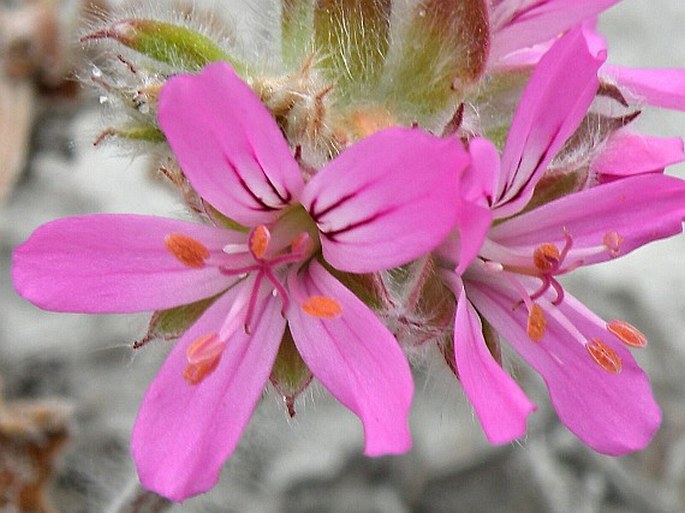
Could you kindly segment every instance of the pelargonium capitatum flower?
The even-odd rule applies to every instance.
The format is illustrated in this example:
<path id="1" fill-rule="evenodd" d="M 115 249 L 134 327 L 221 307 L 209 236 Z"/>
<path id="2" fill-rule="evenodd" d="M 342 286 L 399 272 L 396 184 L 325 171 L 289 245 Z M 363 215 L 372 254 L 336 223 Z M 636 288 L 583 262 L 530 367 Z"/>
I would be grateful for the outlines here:
<path id="1" fill-rule="evenodd" d="M 133 433 L 133 453 L 143 485 L 176 501 L 212 488 L 226 459 L 232 453 L 264 389 L 286 328 L 304 361 L 325 388 L 362 420 L 366 455 L 400 453 L 409 450 L 408 413 L 414 388 L 408 364 L 397 342 L 367 306 L 328 272 L 331 267 L 347 273 L 368 273 L 401 265 L 433 249 L 454 226 L 460 175 L 470 161 L 459 140 L 436 138 L 417 129 L 390 128 L 352 145 L 305 183 L 300 169 L 272 116 L 227 64 L 213 64 L 198 74 L 172 77 L 161 91 L 158 120 L 186 177 L 203 200 L 246 230 L 138 215 L 99 215 L 61 219 L 39 228 L 14 254 L 13 277 L 17 292 L 44 309 L 78 312 L 128 312 L 166 309 L 219 295 L 215 301 L 178 341 L 145 396 Z"/>
<path id="2" fill-rule="evenodd" d="M 471 191 L 482 190 L 483 208 L 496 220 L 472 261 L 458 262 L 459 240 L 458 236 L 441 247 L 438 253 L 452 262 L 457 271 L 443 274 L 458 299 L 455 323 L 454 354 L 459 379 L 492 443 L 505 443 L 524 435 L 527 417 L 535 408 L 516 383 L 502 369 L 486 346 L 481 318 L 508 340 L 513 349 L 544 378 L 553 404 L 562 422 L 587 445 L 604 454 L 621 455 L 647 446 L 660 423 L 660 411 L 653 398 L 648 380 L 625 346 L 642 347 L 647 343 L 643 335 L 624 321 L 604 322 L 564 290 L 557 278 L 581 266 L 617 258 L 650 241 L 680 233 L 685 215 L 685 181 L 659 174 L 635 175 L 569 195 L 526 210 L 535 188 L 553 157 L 579 124 L 590 105 L 598 86 L 597 72 L 605 57 L 592 52 L 581 29 L 576 29 L 559 39 L 538 64 L 519 104 L 500 160 L 497 149 L 486 139 L 473 139 L 469 147 L 473 158 Z"/>

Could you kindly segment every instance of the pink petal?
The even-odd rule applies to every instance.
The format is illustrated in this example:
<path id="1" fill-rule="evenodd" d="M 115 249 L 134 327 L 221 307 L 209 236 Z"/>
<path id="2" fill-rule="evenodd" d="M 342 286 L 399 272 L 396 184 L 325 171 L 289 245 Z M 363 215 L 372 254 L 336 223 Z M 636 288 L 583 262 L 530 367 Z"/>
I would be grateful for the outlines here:
<path id="1" fill-rule="evenodd" d="M 281 302 L 269 293 L 257 307 L 251 336 L 241 330 L 227 340 L 227 344 L 217 368 L 199 383 L 192 385 L 184 380 L 183 373 L 188 364 L 186 352 L 191 343 L 206 334 L 219 332 L 229 310 L 240 294 L 250 294 L 250 289 L 241 285 L 228 292 L 212 305 L 177 343 L 145 395 L 133 432 L 132 449 L 141 482 L 147 488 L 174 501 L 180 501 L 208 490 L 216 484 L 222 466 L 234 450 L 259 400 L 272 368 L 285 326 L 285 321 L 280 314 Z"/>
<path id="2" fill-rule="evenodd" d="M 569 320 L 586 340 L 598 336 L 621 357 L 623 369 L 619 374 L 609 373 L 596 364 L 583 345 L 574 338 L 551 316 L 547 317 L 547 331 L 539 343 L 529 340 L 525 330 L 527 315 L 525 307 L 514 308 L 519 302 L 516 293 L 503 287 L 487 286 L 481 283 L 471 283 L 467 288 L 467 293 L 477 308 L 499 332 L 504 334 L 517 352 L 544 378 L 553 404 L 562 422 L 585 443 L 598 452 L 616 456 L 642 449 L 650 442 L 660 423 L 660 410 L 654 401 L 647 377 L 621 343 L 605 330 L 601 321 L 568 294 L 558 311 Z"/>
<path id="3" fill-rule="evenodd" d="M 532 254 L 534 248 L 545 242 L 554 243 L 560 249 L 564 244 L 564 229 L 572 237 L 573 247 L 567 259 L 567 264 L 579 258 L 586 264 L 604 261 L 629 252 L 649 242 L 674 235 L 682 231 L 682 221 L 685 216 L 685 180 L 658 174 L 646 174 L 626 178 L 563 197 L 521 215 L 505 221 L 492 228 L 489 234 L 490 239 L 508 248 L 520 248 L 522 252 Z M 605 245 L 605 236 L 615 232 L 621 238 L 617 251 L 610 251 Z M 595 252 L 581 251 L 588 248 L 596 248 Z"/>
<path id="4" fill-rule="evenodd" d="M 536 409 L 513 379 L 507 374 L 493 358 L 485 343 L 480 318 L 466 296 L 465 291 L 462 286 L 457 305 L 454 342 L 455 358 L 459 375 L 459 380 L 466 394 L 473 406 L 490 443 L 497 444 L 508 443 L 526 434 L 526 417 Z"/>
<path id="5" fill-rule="evenodd" d="M 551 39 L 568 30 L 586 20 L 590 19 L 621 0 L 526 0 L 515 2 L 506 0 L 498 3 L 492 10 L 491 21 L 493 28 L 492 46 L 490 50 L 490 67 L 495 66 L 504 57 L 513 52 Z"/>
<path id="6" fill-rule="evenodd" d="M 324 257 L 330 264 L 339 269 L 352 272 L 370 272 L 401 265 L 429 251 L 439 244 L 454 226 L 460 178 L 470 159 L 457 138 L 436 138 L 417 129 L 391 128 L 356 143 L 323 169 L 307 184 L 302 196 L 302 202 L 319 226 Z"/>
<path id="7" fill-rule="evenodd" d="M 685 151 L 681 137 L 662 138 L 646 136 L 621 130 L 612 134 L 602 151 L 592 162 L 591 167 L 594 172 L 601 175 L 624 176 L 659 171 L 670 165 L 685 161 Z"/>
<path id="8" fill-rule="evenodd" d="M 628 89 L 635 100 L 645 102 L 649 104 L 665 108 L 679 110 L 685 110 L 685 68 L 633 68 L 607 64 L 602 69 L 602 73 L 610 77 L 622 87 Z"/>
<path id="9" fill-rule="evenodd" d="M 55 311 L 76 312 L 133 312 L 163 309 L 193 302 L 216 294 L 227 288 L 234 279 L 222 274 L 216 265 L 230 258 L 222 252 L 222 247 L 227 243 L 244 241 L 244 234 L 208 226 L 157 217 L 133 215 L 94 215 L 61 219 L 39 227 L 27 241 L 16 249 L 13 256 L 13 281 L 18 293 L 41 308 Z M 200 242 L 210 250 L 210 256 L 203 268 L 191 268 L 181 263 L 165 246 L 165 237 L 173 233 L 182 233 Z"/>
<path id="10" fill-rule="evenodd" d="M 536 67 L 517 108 L 502 155 L 502 167 L 503 179 L 495 204 L 495 217 L 506 217 L 521 210 L 531 198 L 535 186 L 556 154 L 582 121 L 596 93 L 598 86 L 597 72 L 604 59 L 604 54 L 597 56 L 590 51 L 581 28 L 577 28 L 558 40 Z"/>
<path id="11" fill-rule="evenodd" d="M 246 226 L 253 226 L 272 221 L 276 212 L 298 199 L 303 183 L 300 171 L 280 130 L 271 115 L 249 87 L 224 62 L 208 65 L 199 75 L 183 75 L 170 78 L 162 90 L 159 107 L 159 122 L 176 157 L 190 182 L 202 197 L 228 217 Z"/>
<path id="12" fill-rule="evenodd" d="M 407 360 L 393 336 L 361 301 L 334 278 L 318 262 L 313 261 L 304 272 L 293 271 L 289 276 L 288 283 L 292 301 L 287 316 L 296 346 L 315 377 L 343 404 L 355 413 L 363 424 L 365 436 L 365 454 L 369 456 L 404 453 L 411 448 L 411 440 L 408 427 L 408 416 L 413 393 L 413 383 Z M 305 313 L 299 306 L 312 296 L 323 296 L 335 300 L 342 308 L 342 314 L 338 318 L 321 319 Z"/>
<path id="13" fill-rule="evenodd" d="M 476 258 L 492 222 L 492 212 L 490 208 L 494 193 L 497 188 L 500 172 L 500 159 L 496 148 L 489 140 L 482 138 L 475 138 L 469 144 L 469 152 L 472 160 L 471 165 L 463 176 L 461 185 L 463 192 L 456 205 L 457 213 L 457 227 L 459 231 L 459 240 L 460 246 L 458 258 L 457 274 L 462 274 L 472 260 Z"/>

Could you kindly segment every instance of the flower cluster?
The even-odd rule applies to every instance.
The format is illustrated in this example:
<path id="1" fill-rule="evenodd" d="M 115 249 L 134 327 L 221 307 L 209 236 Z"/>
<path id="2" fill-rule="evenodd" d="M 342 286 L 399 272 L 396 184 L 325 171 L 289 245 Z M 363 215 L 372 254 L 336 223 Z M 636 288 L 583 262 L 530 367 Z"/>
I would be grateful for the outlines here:
<path id="1" fill-rule="evenodd" d="M 155 338 L 178 339 L 145 396 L 133 433 L 133 453 L 143 485 L 177 502 L 212 488 L 269 382 L 283 396 L 289 413 L 295 415 L 295 400 L 314 378 L 362 421 L 366 455 L 398 454 L 411 448 L 408 420 L 414 385 L 405 352 L 433 343 L 442 351 L 493 444 L 508 443 L 522 436 L 534 405 L 503 367 L 500 336 L 543 377 L 560 420 L 587 445 L 604 454 L 620 455 L 646 447 L 661 423 L 648 380 L 626 347 L 645 347 L 646 337 L 624 320 L 604 322 L 564 290 L 558 277 L 585 265 L 615 259 L 649 242 L 680 233 L 685 215 L 685 182 L 662 174 L 666 166 L 685 160 L 682 140 L 641 135 L 630 125 L 639 114 L 638 102 L 685 110 L 685 71 L 628 69 L 606 63 L 607 51 L 593 18 L 618 0 L 587 1 L 427 0 L 396 8 L 389 0 L 283 1 L 281 8 L 281 70 L 247 62 L 228 43 L 192 27 L 192 17 L 164 20 L 133 16 L 112 22 L 84 36 L 84 42 L 115 47 L 117 58 L 107 73 L 120 76 L 107 81 L 99 68 L 96 82 L 114 99 L 127 120 L 103 133 L 169 149 L 163 170 L 196 216 L 197 223 L 139 215 L 95 215 L 57 220 L 39 228 L 14 254 L 13 277 L 17 292 L 43 309 L 68 312 L 154 312 L 142 345 Z"/>

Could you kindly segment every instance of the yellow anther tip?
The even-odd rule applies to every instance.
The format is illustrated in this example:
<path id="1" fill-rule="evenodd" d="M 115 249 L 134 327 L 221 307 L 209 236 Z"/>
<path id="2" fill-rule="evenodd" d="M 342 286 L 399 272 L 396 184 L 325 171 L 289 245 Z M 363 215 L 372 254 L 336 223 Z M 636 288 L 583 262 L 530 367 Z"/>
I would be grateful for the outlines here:
<path id="1" fill-rule="evenodd" d="M 343 309 L 341 304 L 333 298 L 325 296 L 311 296 L 306 301 L 301 304 L 301 309 L 307 314 L 314 317 L 325 319 L 334 319 L 338 317 L 342 314 Z"/>
<path id="2" fill-rule="evenodd" d="M 209 249 L 200 242 L 193 238 L 180 233 L 172 233 L 165 237 L 164 242 L 167 249 L 175 258 L 188 267 L 195 268 L 200 268 L 204 267 L 206 259 L 211 255 Z"/>

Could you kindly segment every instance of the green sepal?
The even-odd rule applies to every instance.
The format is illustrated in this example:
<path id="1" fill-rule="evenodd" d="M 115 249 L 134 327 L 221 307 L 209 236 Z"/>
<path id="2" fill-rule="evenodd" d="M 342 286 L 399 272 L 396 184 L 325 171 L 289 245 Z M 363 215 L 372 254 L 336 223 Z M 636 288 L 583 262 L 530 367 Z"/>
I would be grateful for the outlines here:
<path id="1" fill-rule="evenodd" d="M 156 339 L 173 340 L 183 335 L 199 318 L 222 294 L 217 294 L 215 296 L 192 303 L 169 309 L 157 311 L 153 314 L 149 323 L 148 330 L 144 338 L 134 344 L 134 347 L 140 347 L 150 341 Z"/>
<path id="2" fill-rule="evenodd" d="M 206 36 L 193 30 L 172 23 L 149 19 L 128 19 L 117 22 L 106 28 L 83 37 L 83 41 L 107 38 L 111 38 L 132 49 L 154 60 L 188 71 L 197 71 L 212 62 L 223 61 L 230 63 L 239 75 L 244 75 L 246 70 L 245 66 L 223 50 L 220 46 Z"/>
<path id="3" fill-rule="evenodd" d="M 313 19 L 315 48 L 319 59 L 316 66 L 325 71 L 327 75 L 333 82 L 336 92 L 344 96 L 366 90 L 370 84 L 376 83 L 384 65 L 389 46 L 391 0 L 316 0 Z"/>
<path id="4" fill-rule="evenodd" d="M 281 23 L 281 51 L 283 60 L 286 65 L 290 67 L 294 67 L 302 64 L 302 63 L 312 51 L 313 47 L 312 43 L 313 37 L 313 22 L 314 0 L 282 0 Z"/>
<path id="5" fill-rule="evenodd" d="M 106 139 L 113 137 L 136 141 L 155 143 L 160 143 L 165 141 L 166 139 L 162 131 L 157 126 L 151 125 L 139 125 L 137 126 L 133 126 L 117 128 L 107 128 L 99 135 L 94 144 L 96 145 Z"/>
<path id="6" fill-rule="evenodd" d="M 401 37 L 402 45 L 389 68 L 386 83 L 386 95 L 395 102 L 396 110 L 406 109 L 407 115 L 415 120 L 422 121 L 447 108 L 452 108 L 462 100 L 466 89 L 483 74 L 487 61 L 490 37 L 486 0 L 423 0 L 414 7 Z"/>
<path id="7" fill-rule="evenodd" d="M 296 346 L 289 328 L 286 328 L 279 349 L 270 377 L 271 383 L 284 398 L 288 412 L 291 417 L 295 415 L 294 403 L 297 396 L 306 389 L 313 378 L 311 371 L 302 359 Z"/>
<path id="8" fill-rule="evenodd" d="M 209 217 L 217 226 L 242 233 L 248 233 L 251 229 L 240 224 L 236 221 L 226 216 L 208 203 L 203 201 L 203 204 L 205 211 Z"/>

